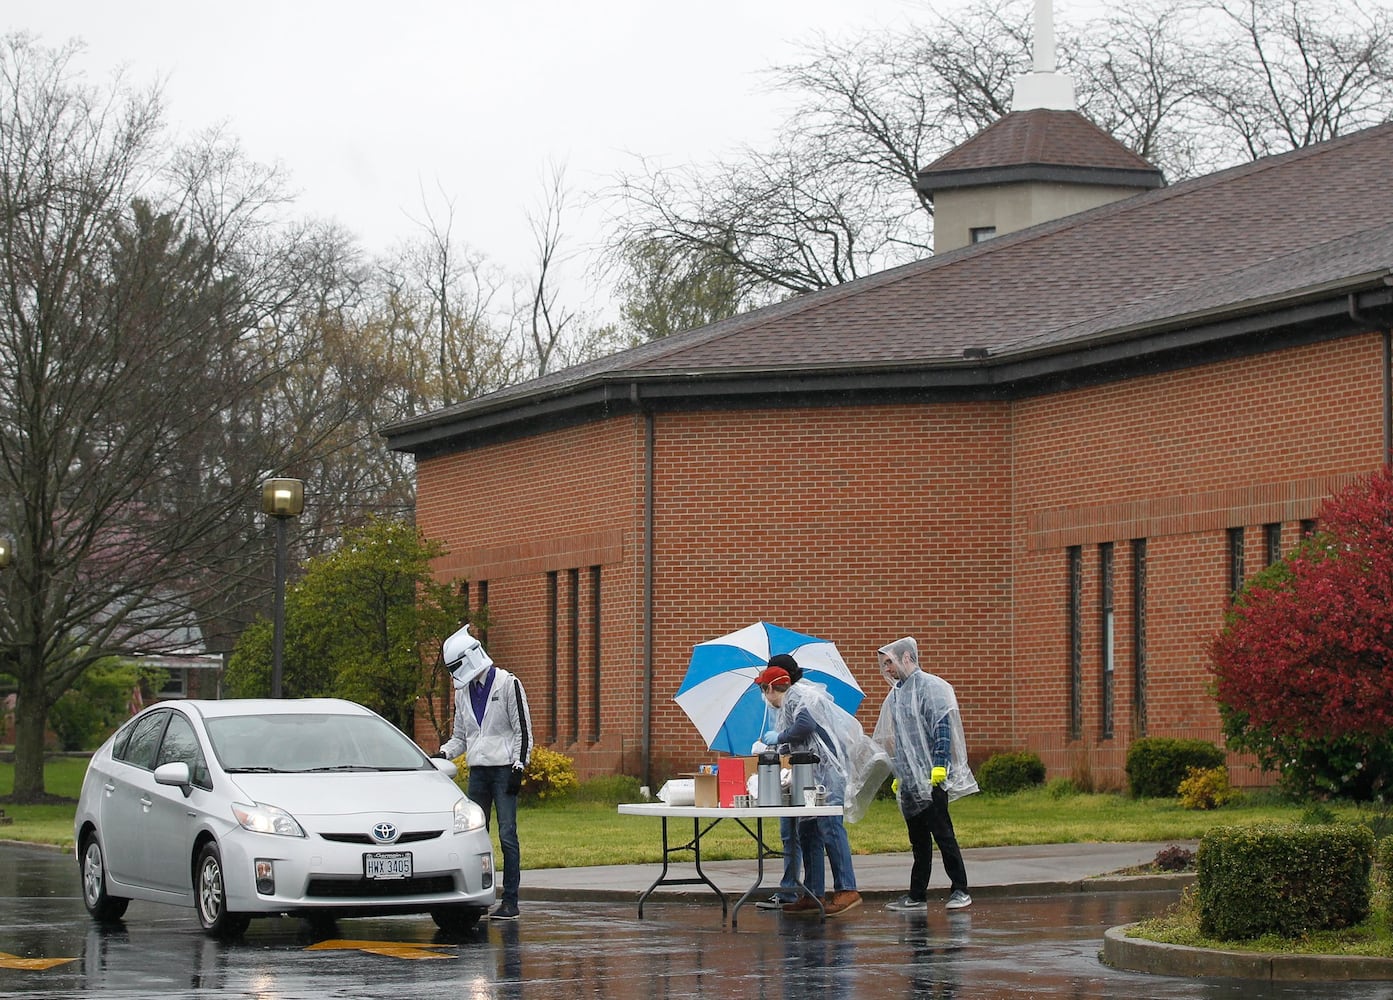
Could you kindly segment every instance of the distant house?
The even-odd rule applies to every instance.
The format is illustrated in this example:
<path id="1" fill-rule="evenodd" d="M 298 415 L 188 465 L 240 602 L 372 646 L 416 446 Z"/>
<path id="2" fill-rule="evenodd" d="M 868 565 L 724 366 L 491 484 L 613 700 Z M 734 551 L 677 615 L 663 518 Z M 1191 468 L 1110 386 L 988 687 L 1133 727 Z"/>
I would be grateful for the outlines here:
<path id="1" fill-rule="evenodd" d="M 915 634 L 928 667 L 956 685 L 972 755 L 1032 748 L 1055 774 L 1117 786 L 1127 745 L 1144 734 L 1222 739 L 1207 685 L 1206 650 L 1236 587 L 1310 531 L 1323 498 L 1388 460 L 1393 432 L 1393 124 L 1170 186 L 1066 107 L 1020 110 L 923 172 L 939 213 L 939 255 L 521 384 L 386 428 L 389 446 L 417 458 L 419 527 L 448 548 L 435 570 L 491 609 L 490 652 L 529 686 L 537 741 L 574 755 L 585 773 L 621 771 L 656 781 L 713 756 L 673 700 L 693 644 L 761 619 L 835 640 L 868 694 L 859 715 L 870 728 L 886 691 L 873 654 L 887 640 Z"/>

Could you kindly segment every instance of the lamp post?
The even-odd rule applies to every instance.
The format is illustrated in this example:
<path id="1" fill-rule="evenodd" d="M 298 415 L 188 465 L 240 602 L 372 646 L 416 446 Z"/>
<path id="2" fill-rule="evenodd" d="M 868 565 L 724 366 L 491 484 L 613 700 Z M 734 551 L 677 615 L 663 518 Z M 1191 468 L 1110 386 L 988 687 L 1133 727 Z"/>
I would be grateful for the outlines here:
<path id="1" fill-rule="evenodd" d="M 274 520 L 276 529 L 275 578 L 272 683 L 271 696 L 276 699 L 282 696 L 283 652 L 285 611 L 284 606 L 287 554 L 287 520 L 300 516 L 304 503 L 304 483 L 299 479 L 273 478 L 265 481 L 262 488 L 262 511 Z"/>

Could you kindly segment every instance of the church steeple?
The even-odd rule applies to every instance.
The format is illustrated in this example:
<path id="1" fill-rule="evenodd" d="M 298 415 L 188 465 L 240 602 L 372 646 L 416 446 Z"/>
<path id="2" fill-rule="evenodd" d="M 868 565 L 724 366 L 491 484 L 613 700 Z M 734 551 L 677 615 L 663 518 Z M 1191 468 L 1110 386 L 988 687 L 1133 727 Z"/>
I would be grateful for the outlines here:
<path id="1" fill-rule="evenodd" d="M 1036 0 L 1034 10 L 1033 72 L 1017 77 L 1015 82 L 1012 107 L 1014 111 L 1038 109 L 1076 111 L 1073 81 L 1066 75 L 1058 73 L 1052 4 L 1051 0 Z"/>
<path id="2" fill-rule="evenodd" d="M 1036 0 L 1034 28 L 1034 71 L 1016 78 L 1012 112 L 920 171 L 915 186 L 934 201 L 936 254 L 1128 197 L 1164 184 L 1160 171 L 1076 111 L 1073 80 L 1057 72 L 1052 0 Z"/>

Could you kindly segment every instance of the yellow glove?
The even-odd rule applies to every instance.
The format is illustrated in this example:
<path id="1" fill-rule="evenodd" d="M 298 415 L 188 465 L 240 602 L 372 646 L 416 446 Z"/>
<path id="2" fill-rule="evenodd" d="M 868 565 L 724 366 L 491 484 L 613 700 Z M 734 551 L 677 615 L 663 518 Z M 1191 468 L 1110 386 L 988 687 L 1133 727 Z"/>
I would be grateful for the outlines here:
<path id="1" fill-rule="evenodd" d="M 898 778 L 893 778 L 891 784 L 892 793 L 898 796 L 899 787 L 899 783 Z"/>
<path id="2" fill-rule="evenodd" d="M 931 772 L 931 781 L 933 786 L 940 786 L 946 782 L 947 774 L 947 769 L 942 766 L 935 766 Z"/>

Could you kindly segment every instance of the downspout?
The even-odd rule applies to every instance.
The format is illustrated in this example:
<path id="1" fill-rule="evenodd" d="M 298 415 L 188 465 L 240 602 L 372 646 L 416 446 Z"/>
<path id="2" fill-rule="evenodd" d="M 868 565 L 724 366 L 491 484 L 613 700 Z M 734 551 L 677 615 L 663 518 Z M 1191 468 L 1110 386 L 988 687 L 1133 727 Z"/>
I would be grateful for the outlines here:
<path id="1" fill-rule="evenodd" d="M 643 620 L 642 624 L 643 636 L 643 698 L 641 744 L 642 770 L 642 785 L 652 787 L 652 726 L 654 677 L 653 658 L 654 531 L 655 512 L 654 485 L 655 455 L 655 420 L 653 412 L 641 403 L 637 382 L 630 387 L 631 401 L 640 407 L 644 421 L 644 465 Z"/>
<path id="2" fill-rule="evenodd" d="M 1384 442 L 1385 464 L 1393 467 L 1393 329 L 1385 328 L 1383 332 L 1383 368 Z"/>

